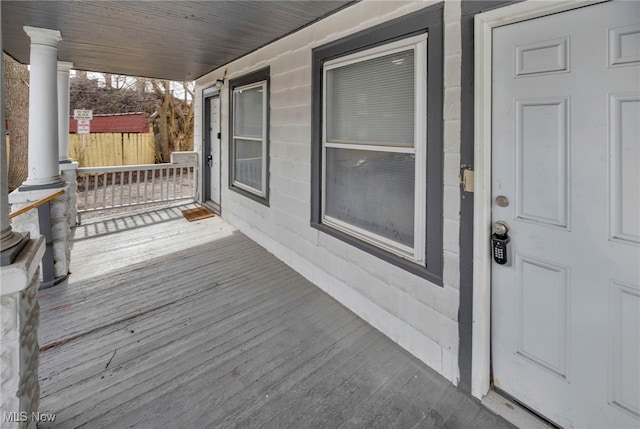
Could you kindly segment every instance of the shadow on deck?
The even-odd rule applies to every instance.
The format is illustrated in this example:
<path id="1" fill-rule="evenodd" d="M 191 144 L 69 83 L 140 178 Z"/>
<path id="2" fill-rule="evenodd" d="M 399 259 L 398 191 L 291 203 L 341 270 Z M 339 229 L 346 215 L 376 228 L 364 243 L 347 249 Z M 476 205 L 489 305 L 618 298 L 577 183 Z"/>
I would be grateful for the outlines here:
<path id="1" fill-rule="evenodd" d="M 513 427 L 467 396 L 308 281 L 217 216 L 191 223 L 184 220 L 178 206 L 88 221 L 75 229 L 69 282 L 40 292 L 41 317 L 39 339 L 42 350 L 40 360 L 41 412 L 56 413 L 55 427 L 137 427 L 144 428 L 169 427 L 192 428 L 215 427 L 319 428 L 386 427 L 508 428 Z"/>

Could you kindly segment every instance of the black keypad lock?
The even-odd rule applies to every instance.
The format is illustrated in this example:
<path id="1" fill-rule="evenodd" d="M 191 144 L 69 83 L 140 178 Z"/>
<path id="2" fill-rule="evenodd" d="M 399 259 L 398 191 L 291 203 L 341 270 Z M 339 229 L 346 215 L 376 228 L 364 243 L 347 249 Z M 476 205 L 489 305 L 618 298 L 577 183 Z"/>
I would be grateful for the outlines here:
<path id="1" fill-rule="evenodd" d="M 499 235 L 495 233 L 492 236 L 492 243 L 493 257 L 496 263 L 502 265 L 507 264 L 508 260 L 508 244 L 510 240 L 507 234 Z"/>

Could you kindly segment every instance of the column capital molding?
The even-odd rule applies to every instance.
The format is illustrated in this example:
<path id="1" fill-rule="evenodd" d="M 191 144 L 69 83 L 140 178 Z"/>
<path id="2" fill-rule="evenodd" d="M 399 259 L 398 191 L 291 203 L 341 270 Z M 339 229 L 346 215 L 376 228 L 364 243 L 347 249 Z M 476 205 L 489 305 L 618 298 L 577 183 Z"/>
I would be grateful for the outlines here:
<path id="1" fill-rule="evenodd" d="M 28 26 L 24 26 L 23 29 L 31 39 L 31 44 L 38 44 L 50 46 L 57 47 L 57 43 L 62 40 L 62 36 L 60 31 L 56 30 L 34 27 Z"/>
<path id="2" fill-rule="evenodd" d="M 69 72 L 73 67 L 73 62 L 59 61 L 57 63 L 57 71 L 60 72 Z"/>

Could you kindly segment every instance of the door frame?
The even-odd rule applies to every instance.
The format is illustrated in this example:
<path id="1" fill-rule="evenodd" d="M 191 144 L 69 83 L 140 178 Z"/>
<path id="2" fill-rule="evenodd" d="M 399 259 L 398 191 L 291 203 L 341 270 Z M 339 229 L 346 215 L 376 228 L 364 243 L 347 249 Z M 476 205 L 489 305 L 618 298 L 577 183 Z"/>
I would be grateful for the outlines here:
<path id="1" fill-rule="evenodd" d="M 491 228 L 492 212 L 491 190 L 492 176 L 491 164 L 492 158 L 492 138 L 491 134 L 492 122 L 492 56 L 493 28 L 600 3 L 608 0 L 585 1 L 581 0 L 556 2 L 530 1 L 522 2 L 477 14 L 474 19 L 474 197 L 473 270 L 473 291 L 471 369 L 471 394 L 480 399 L 488 393 L 490 388 L 491 358 L 491 269 L 492 261 L 489 236 Z"/>
<path id="2" fill-rule="evenodd" d="M 212 145 L 210 128 L 211 127 L 210 106 L 210 100 L 214 97 L 218 97 L 220 105 L 219 114 L 219 119 L 220 131 L 222 131 L 222 120 L 221 113 L 222 102 L 220 89 L 216 87 L 204 88 L 202 95 L 203 105 L 202 113 L 203 112 L 203 137 L 202 168 L 203 173 L 202 181 L 203 185 L 202 202 L 213 201 L 211 198 L 211 169 L 208 165 L 207 161 L 207 157 L 211 150 Z M 222 174 L 221 170 L 222 160 L 222 147 L 220 147 L 218 163 L 220 167 L 218 173 L 220 177 L 220 187 L 218 199 L 221 200 L 222 190 Z M 221 201 L 218 201 L 215 207 L 211 207 L 217 214 L 221 215 Z M 220 139 L 220 146 L 222 145 L 222 139 Z"/>

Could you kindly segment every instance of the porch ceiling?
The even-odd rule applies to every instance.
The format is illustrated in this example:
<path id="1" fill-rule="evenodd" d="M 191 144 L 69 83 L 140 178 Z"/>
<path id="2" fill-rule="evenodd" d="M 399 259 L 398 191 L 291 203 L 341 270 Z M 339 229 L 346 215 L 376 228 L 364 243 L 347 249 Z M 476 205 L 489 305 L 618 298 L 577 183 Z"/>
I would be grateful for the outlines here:
<path id="1" fill-rule="evenodd" d="M 193 80 L 258 48 L 332 13 L 354 1 L 348 0 L 305 1 L 5 1 L 1 1 L 3 50 L 21 63 L 28 64 L 30 39 L 23 30 L 24 25 L 60 30 L 63 38 L 58 47 L 58 60 L 74 62 L 74 69 L 183 81 Z"/>

